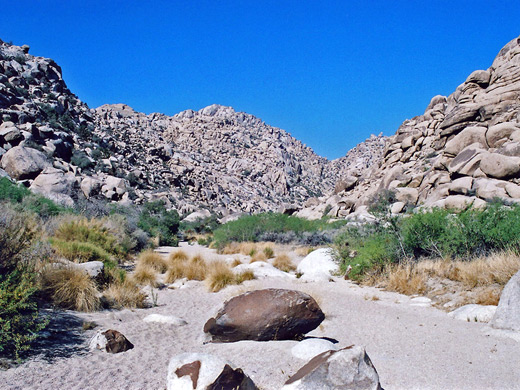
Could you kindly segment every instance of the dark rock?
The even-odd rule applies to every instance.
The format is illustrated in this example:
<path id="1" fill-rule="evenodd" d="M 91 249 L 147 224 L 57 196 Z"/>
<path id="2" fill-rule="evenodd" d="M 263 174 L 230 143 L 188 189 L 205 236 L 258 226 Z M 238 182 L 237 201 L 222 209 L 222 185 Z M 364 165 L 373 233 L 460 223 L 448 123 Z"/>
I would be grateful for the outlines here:
<path id="1" fill-rule="evenodd" d="M 107 338 L 106 351 L 110 353 L 118 353 L 127 351 L 134 348 L 134 345 L 121 333 L 115 330 L 110 329 L 102 333 Z"/>
<path id="2" fill-rule="evenodd" d="M 301 291 L 278 289 L 266 289 L 253 291 L 233 298 L 226 302 L 215 318 L 208 319 L 204 327 L 204 332 L 211 334 L 213 341 L 230 342 L 245 340 L 267 341 L 272 340 L 294 340 L 314 329 L 322 322 L 325 316 L 314 299 Z"/>
<path id="3" fill-rule="evenodd" d="M 226 390 L 230 389 L 237 390 L 256 390 L 257 388 L 250 378 L 244 374 L 241 368 L 233 369 L 230 365 L 226 364 L 223 370 L 216 380 L 205 389 L 208 390 Z"/>

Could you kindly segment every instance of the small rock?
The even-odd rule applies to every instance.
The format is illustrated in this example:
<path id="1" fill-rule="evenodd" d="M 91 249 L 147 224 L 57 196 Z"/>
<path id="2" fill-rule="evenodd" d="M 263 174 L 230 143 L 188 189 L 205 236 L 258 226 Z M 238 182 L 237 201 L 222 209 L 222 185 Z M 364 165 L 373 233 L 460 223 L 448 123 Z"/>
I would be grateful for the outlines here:
<path id="1" fill-rule="evenodd" d="M 115 330 L 110 329 L 104 332 L 98 332 L 91 340 L 89 346 L 91 350 L 99 349 L 103 349 L 107 352 L 112 353 L 118 353 L 127 351 L 134 348 L 134 345 L 121 333 Z"/>
<path id="2" fill-rule="evenodd" d="M 300 280 L 305 281 L 329 281 L 333 273 L 339 272 L 339 267 L 332 255 L 332 248 L 321 248 L 316 250 L 315 250 L 305 257 L 297 266 L 297 272 L 302 274 Z"/>

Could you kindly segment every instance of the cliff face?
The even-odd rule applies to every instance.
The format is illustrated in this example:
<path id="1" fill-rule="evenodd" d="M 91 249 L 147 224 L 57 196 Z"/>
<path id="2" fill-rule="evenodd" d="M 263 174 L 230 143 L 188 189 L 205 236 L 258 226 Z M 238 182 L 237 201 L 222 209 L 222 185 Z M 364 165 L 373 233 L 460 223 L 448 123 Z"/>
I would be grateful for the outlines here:
<path id="1" fill-rule="evenodd" d="M 80 199 L 101 199 L 129 204 L 161 199 L 184 214 L 204 207 L 223 215 L 233 212 L 254 212 L 274 210 L 298 210 L 306 200 L 332 192 L 339 178 L 349 178 L 371 164 L 374 155 L 366 151 L 378 143 L 380 155 L 384 137 L 373 137 L 369 148 L 359 147 L 359 151 L 332 162 L 319 156 L 285 131 L 268 125 L 252 115 L 235 111 L 230 107 L 212 105 L 198 111 L 188 110 L 172 116 L 155 113 L 148 115 L 137 112 L 123 104 L 105 105 L 92 110 L 69 91 L 62 77 L 62 70 L 53 60 L 30 55 L 28 46 L 19 47 L 0 41 L 0 140 L 1 174 L 23 182 L 33 190 L 64 204 L 71 205 Z"/>
<path id="2" fill-rule="evenodd" d="M 476 207 L 496 198 L 509 202 L 518 202 L 520 194 L 520 38 L 511 41 L 503 48 L 488 69 L 474 71 L 449 97 L 437 96 L 433 98 L 423 114 L 403 123 L 390 139 L 380 159 L 361 175 L 355 184 L 329 197 L 322 198 L 313 206 L 301 211 L 300 215 L 311 215 L 330 206 L 330 215 L 356 217 L 364 214 L 369 200 L 375 193 L 384 189 L 395 191 L 397 200 L 391 208 L 396 213 L 401 212 L 406 204 L 456 208 L 462 208 L 472 202 Z"/>

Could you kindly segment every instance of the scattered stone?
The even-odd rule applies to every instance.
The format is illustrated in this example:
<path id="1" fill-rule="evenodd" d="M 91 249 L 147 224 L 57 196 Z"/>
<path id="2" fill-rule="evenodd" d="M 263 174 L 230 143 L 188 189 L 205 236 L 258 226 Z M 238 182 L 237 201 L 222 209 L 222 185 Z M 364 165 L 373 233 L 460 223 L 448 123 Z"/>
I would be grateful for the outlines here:
<path id="1" fill-rule="evenodd" d="M 212 355 L 200 353 L 184 353 L 173 357 L 170 361 L 168 366 L 167 387 L 168 390 L 225 390 L 229 389 L 244 390 L 257 390 L 257 388 L 251 379 L 239 368 L 233 369 L 231 364 L 224 361 Z"/>
<path id="2" fill-rule="evenodd" d="M 310 296 L 300 291 L 280 289 L 265 289 L 252 291 L 233 298 L 226 302 L 214 318 L 209 318 L 204 327 L 204 332 L 210 334 L 213 341 L 222 342 L 233 342 L 243 340 L 267 341 L 272 340 L 294 340 L 319 326 L 325 316 L 314 299 Z"/>
<path id="3" fill-rule="evenodd" d="M 113 354 L 127 351 L 134 348 L 134 345 L 121 333 L 115 330 L 110 329 L 103 332 L 99 331 L 91 340 L 89 346 L 91 350 L 100 349 Z"/>

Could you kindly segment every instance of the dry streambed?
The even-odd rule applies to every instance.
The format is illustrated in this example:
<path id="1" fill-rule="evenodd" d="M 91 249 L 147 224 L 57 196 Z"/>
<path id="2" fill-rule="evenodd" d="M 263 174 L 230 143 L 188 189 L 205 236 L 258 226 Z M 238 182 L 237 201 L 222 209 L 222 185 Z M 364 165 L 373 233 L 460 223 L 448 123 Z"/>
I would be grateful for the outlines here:
<path id="1" fill-rule="evenodd" d="M 46 345 L 46 351 L 61 351 L 74 348 L 74 353 L 63 353 L 61 357 L 41 354 L 14 368 L 0 372 L 0 389 L 165 389 L 170 358 L 183 353 L 205 353 L 233 363 L 234 367 L 239 367 L 262 389 L 278 389 L 307 362 L 308 358 L 293 351 L 301 342 L 289 340 L 283 341 L 242 341 L 227 343 L 208 342 L 208 335 L 203 332 L 204 324 L 231 298 L 247 291 L 268 288 L 281 288 L 302 291 L 314 297 L 326 317 L 319 327 L 310 332 L 307 336 L 338 341 L 335 345 L 339 349 L 352 345 L 364 347 L 378 372 L 383 389 L 520 389 L 520 373 L 516 369 L 520 361 L 520 350 L 516 341 L 482 323 L 456 320 L 422 300 L 367 287 L 361 287 L 337 277 L 334 282 L 314 281 L 304 282 L 295 278 L 266 278 L 248 281 L 242 285 L 228 287 L 216 293 L 209 293 L 203 282 L 187 283 L 184 288 L 156 290 L 158 307 L 143 309 L 86 313 L 66 312 L 67 320 L 60 319 L 63 328 L 86 321 L 97 322 L 98 328 L 75 333 L 68 330 L 64 333 L 72 335 L 65 349 L 60 338 Z M 125 335 L 135 347 L 123 353 L 111 354 L 100 351 L 89 351 L 87 347 L 89 341 L 99 329 L 115 329 Z M 176 317 L 179 321 L 167 323 L 145 321 L 151 314 Z M 206 251 L 201 248 L 184 248 L 189 251 Z M 58 328 L 55 335 L 63 335 Z"/>

